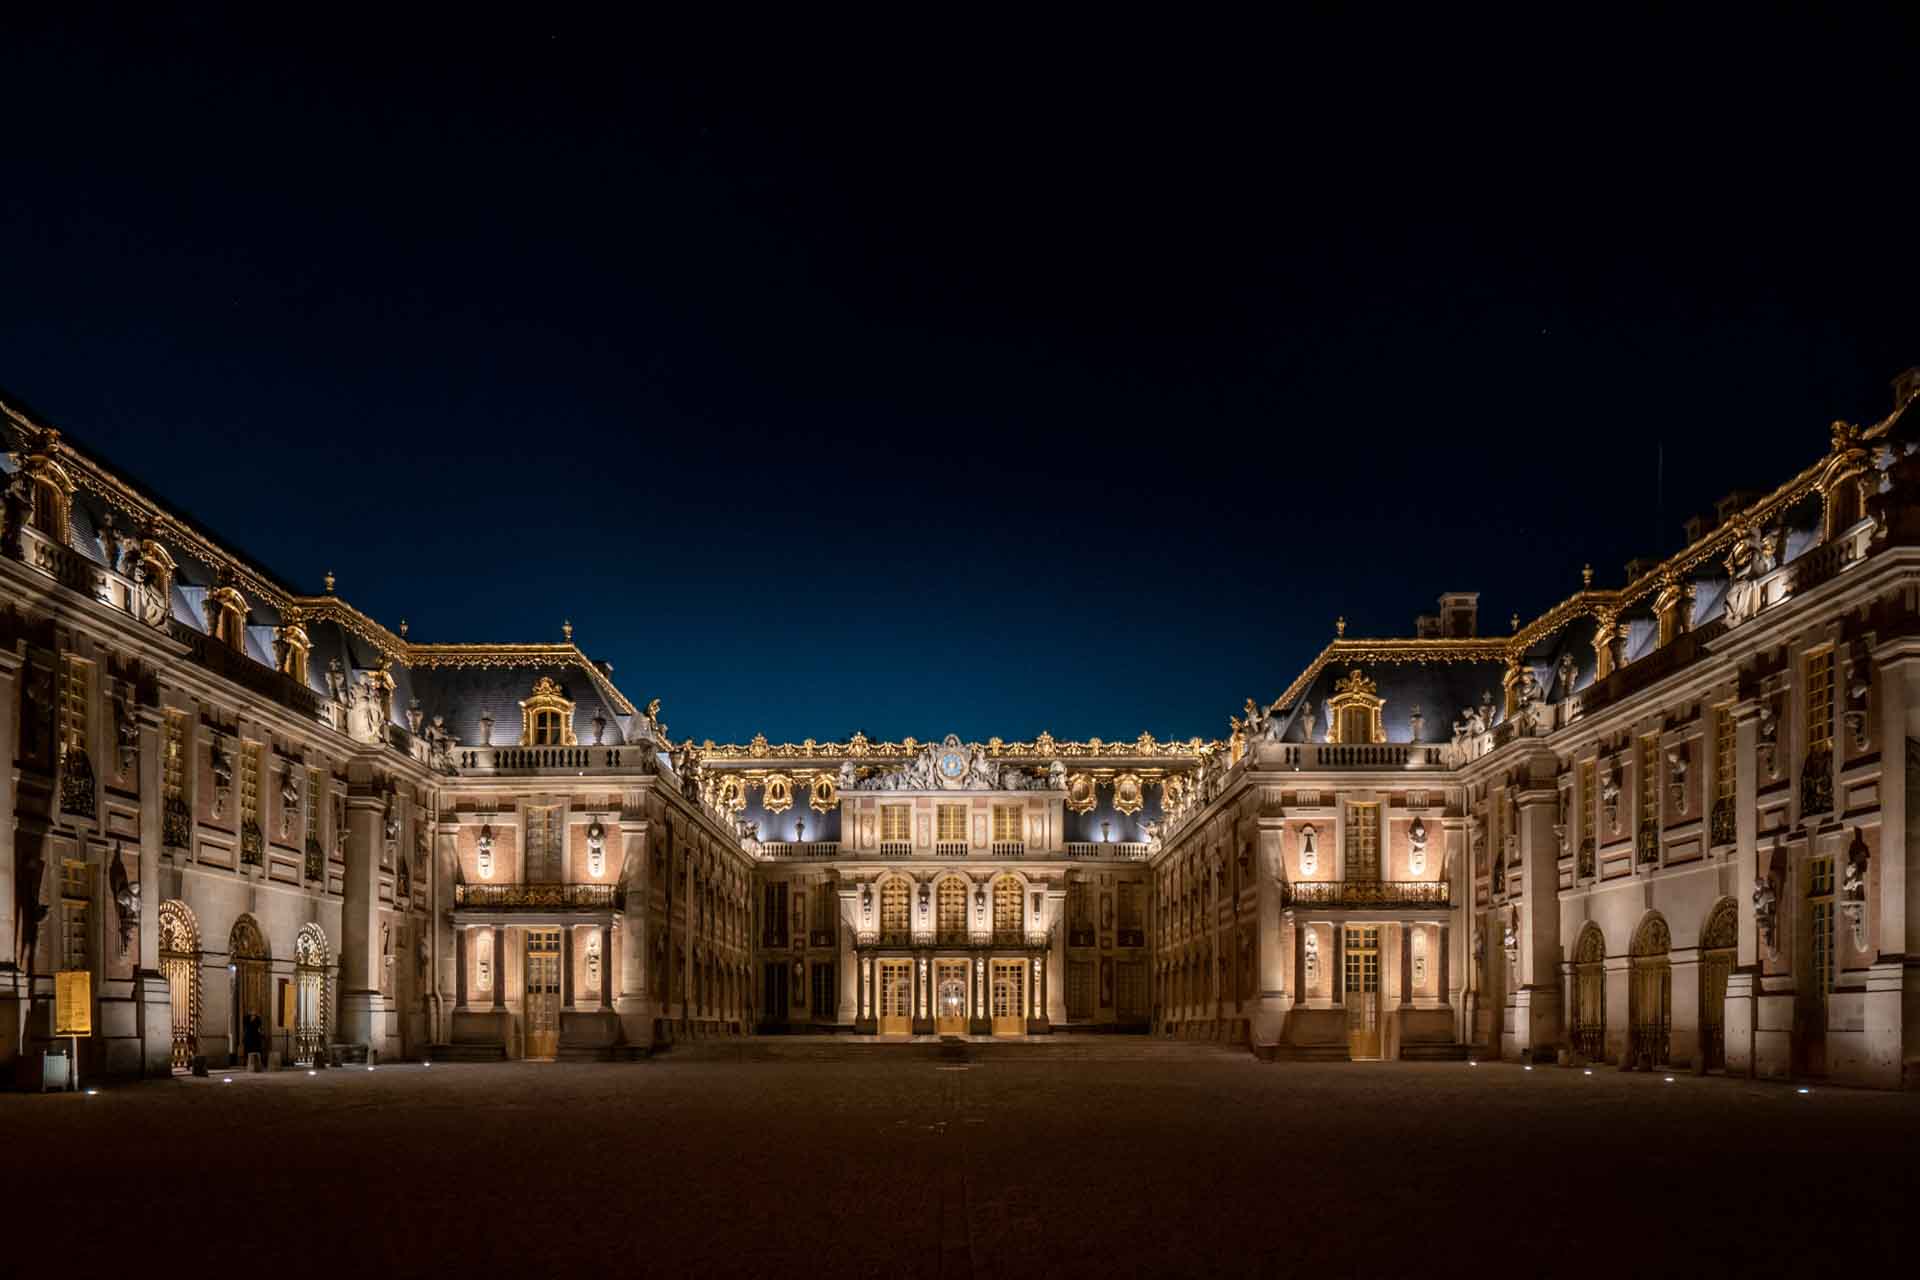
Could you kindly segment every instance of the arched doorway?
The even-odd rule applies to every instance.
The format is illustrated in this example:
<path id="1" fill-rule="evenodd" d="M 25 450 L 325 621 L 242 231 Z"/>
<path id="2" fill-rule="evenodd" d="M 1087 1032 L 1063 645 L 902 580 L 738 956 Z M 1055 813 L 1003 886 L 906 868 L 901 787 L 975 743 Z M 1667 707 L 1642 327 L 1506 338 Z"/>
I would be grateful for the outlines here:
<path id="1" fill-rule="evenodd" d="M 1629 1010 L 1631 1037 L 1629 1052 L 1631 1060 L 1636 1064 L 1644 1060 L 1649 1065 L 1665 1064 L 1669 1059 L 1671 1020 L 1671 991 L 1670 936 L 1667 924 L 1658 913 L 1650 913 L 1635 932 L 1632 944 Z"/>
<path id="2" fill-rule="evenodd" d="M 233 982 L 233 1000 L 232 1051 L 239 1061 L 246 1051 L 246 1032 L 250 1018 L 256 1018 L 263 1054 L 271 1036 L 273 1023 L 270 984 L 270 953 L 256 920 L 249 914 L 242 914 L 235 922 L 230 934 L 229 957 Z"/>
<path id="3" fill-rule="evenodd" d="M 936 1032 L 943 1035 L 961 1035 L 966 1033 L 968 1020 L 967 997 L 967 961 L 963 959 L 942 959 L 937 962 L 935 1000 Z"/>
<path id="4" fill-rule="evenodd" d="M 1726 1064 L 1725 1005 L 1728 980 L 1734 966 L 1738 926 L 1738 907 L 1733 897 L 1719 899 L 1710 911 L 1701 935 L 1700 996 L 1701 1051 L 1705 1070 L 1724 1069 Z"/>
<path id="5" fill-rule="evenodd" d="M 177 899 L 162 902 L 159 909 L 159 959 L 161 971 L 168 984 L 171 1009 L 171 1066 L 174 1071 L 187 1071 L 198 1050 L 197 1032 L 201 1005 L 200 967 L 200 945 L 197 924 L 190 909 Z"/>
<path id="6" fill-rule="evenodd" d="M 1018 945 L 1024 941 L 1023 884 L 1018 878 L 1010 875 L 1004 875 L 994 880 L 992 894 L 993 911 L 992 924 L 995 943 Z"/>
<path id="7" fill-rule="evenodd" d="M 328 977 L 331 960 L 329 944 L 323 931 L 314 923 L 302 927 L 296 938 L 295 949 L 296 1016 L 295 1020 L 294 1053 L 297 1062 L 309 1065 L 325 1054 L 331 1023 L 330 996 Z"/>
<path id="8" fill-rule="evenodd" d="M 1579 934 L 1574 953 L 1574 990 L 1571 1040 L 1575 1051 L 1590 1060 L 1599 1061 L 1605 1053 L 1605 938 L 1597 925 L 1589 921 Z"/>
<path id="9" fill-rule="evenodd" d="M 892 876 L 882 883 L 880 895 L 880 934 L 883 945 L 905 945 L 911 941 L 911 923 L 910 910 L 911 888 L 906 877 Z"/>

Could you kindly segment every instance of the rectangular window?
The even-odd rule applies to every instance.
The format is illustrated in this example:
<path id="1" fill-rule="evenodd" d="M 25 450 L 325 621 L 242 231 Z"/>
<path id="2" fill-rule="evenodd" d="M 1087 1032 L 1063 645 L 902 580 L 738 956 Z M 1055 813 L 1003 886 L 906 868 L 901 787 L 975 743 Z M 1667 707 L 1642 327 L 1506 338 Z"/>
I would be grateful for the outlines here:
<path id="1" fill-rule="evenodd" d="M 881 806 L 881 841 L 886 842 L 897 842 L 904 843 L 911 841 L 910 828 L 910 806 L 902 804 L 890 804 Z"/>
<path id="2" fill-rule="evenodd" d="M 1657 821 L 1660 814 L 1659 804 L 1658 765 L 1659 741 L 1657 735 L 1647 735 L 1641 739 L 1639 791 L 1640 795 L 1640 819 L 1643 825 Z"/>
<path id="3" fill-rule="evenodd" d="M 965 842 L 967 838 L 967 806 L 960 804 L 940 804 L 936 810 L 936 840 L 942 842 Z"/>
<path id="4" fill-rule="evenodd" d="M 1808 751 L 1831 750 L 1833 734 L 1833 692 L 1834 654 L 1831 648 L 1807 656 L 1804 686 L 1806 698 L 1806 743 Z"/>
<path id="5" fill-rule="evenodd" d="M 1090 1020 L 1093 1015 L 1092 997 L 1093 993 L 1092 965 L 1087 962 L 1073 962 L 1068 965 L 1067 1013 L 1070 1020 Z"/>
<path id="6" fill-rule="evenodd" d="M 1018 805 L 994 805 L 993 810 L 993 843 L 1021 843 L 1024 837 L 1023 820 L 1023 807 Z"/>
<path id="7" fill-rule="evenodd" d="M 1117 985 L 1117 1013 L 1123 1019 L 1134 1019 L 1144 1017 L 1148 1013 L 1146 991 L 1147 985 L 1145 964 L 1137 962 L 1123 962 L 1118 966 Z"/>
<path id="8" fill-rule="evenodd" d="M 787 943 L 788 916 L 788 886 L 784 883 L 771 883 L 764 886 L 763 905 L 763 939 L 766 946 L 784 947 Z"/>
<path id="9" fill-rule="evenodd" d="M 308 842 L 318 843 L 320 835 L 319 813 L 324 793 L 324 776 L 321 771 L 309 769 L 307 773 L 307 791 L 305 807 L 305 835 Z"/>
<path id="10" fill-rule="evenodd" d="M 1123 882 L 1118 887 L 1118 927 L 1124 931 L 1138 930 L 1141 926 L 1140 893 L 1141 886 L 1136 882 Z"/>
<path id="11" fill-rule="evenodd" d="M 61 868 L 61 940 L 60 963 L 63 970 L 89 970 L 90 909 L 92 892 L 91 868 L 83 861 L 65 860 Z"/>
<path id="12" fill-rule="evenodd" d="M 185 715 L 178 711 L 168 710 L 164 724 L 163 799 L 169 802 L 178 801 L 185 804 Z"/>
<path id="13" fill-rule="evenodd" d="M 1817 990 L 1823 998 L 1833 990 L 1835 929 L 1834 922 L 1834 860 L 1830 857 L 1821 857 L 1808 860 L 1808 900 L 1810 909 L 1812 974 Z"/>
<path id="14" fill-rule="evenodd" d="M 1349 804 L 1348 810 L 1345 878 L 1349 880 L 1378 880 L 1380 876 L 1379 841 L 1379 804 Z"/>
<path id="15" fill-rule="evenodd" d="M 240 807 L 243 829 L 250 826 L 257 828 L 260 822 L 260 804 L 259 781 L 263 748 L 260 744 L 248 742 L 242 744 L 240 754 Z"/>
<path id="16" fill-rule="evenodd" d="M 529 806 L 525 811 L 525 880 L 529 883 L 545 883 L 559 881 L 563 850 L 560 806 Z"/>
<path id="17" fill-rule="evenodd" d="M 63 749 L 90 756 L 88 725 L 89 694 L 93 664 L 68 654 L 64 660 L 60 690 L 59 706 L 61 729 L 61 744 Z"/>
<path id="18" fill-rule="evenodd" d="M 837 1011 L 837 990 L 835 982 L 835 965 L 831 962 L 815 962 L 810 969 L 812 1010 L 816 1019 L 834 1017 Z"/>
<path id="19" fill-rule="evenodd" d="M 1733 800 L 1736 788 L 1735 755 L 1735 725 L 1730 705 L 1723 705 L 1715 711 L 1715 795 L 1718 800 Z"/>
<path id="20" fill-rule="evenodd" d="M 1092 929 L 1092 921 L 1087 884 L 1080 882 L 1070 882 L 1068 886 L 1068 908 L 1071 925 L 1074 930 Z"/>
<path id="21" fill-rule="evenodd" d="M 1580 767 L 1579 821 L 1578 827 L 1581 844 L 1585 846 L 1593 842 L 1596 830 L 1597 780 L 1597 761 L 1590 759 L 1583 762 Z"/>

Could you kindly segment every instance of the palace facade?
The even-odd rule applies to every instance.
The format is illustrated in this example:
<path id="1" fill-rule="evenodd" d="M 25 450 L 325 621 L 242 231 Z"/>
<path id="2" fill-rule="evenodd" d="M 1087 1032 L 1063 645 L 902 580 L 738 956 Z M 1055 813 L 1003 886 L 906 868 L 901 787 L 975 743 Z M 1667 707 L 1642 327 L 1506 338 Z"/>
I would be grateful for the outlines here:
<path id="1" fill-rule="evenodd" d="M 1218 739 L 704 742 L 679 738 L 575 643 L 423 644 L 364 615 L 335 591 L 290 588 L 14 403 L 0 401 L 7 485 L 0 557 L 0 812 L 0 1071 L 26 1082 L 54 1043 L 56 972 L 89 972 L 94 1034 L 82 1043 L 83 1073 L 135 1076 L 234 1062 L 259 1027 L 263 1059 L 628 1057 L 689 1037 L 789 1033 L 1031 1036 L 1064 1029 L 1224 1040 L 1267 1058 L 1550 1058 L 1901 1086 L 1920 1078 L 1920 870 L 1907 853 L 1920 760 L 1920 374 L 1907 374 L 1888 418 L 1863 427 L 1839 423 L 1805 469 L 1770 492 L 1733 494 L 1688 526 L 1685 549 L 1602 587 L 1589 568 L 1564 601 L 1491 636 L 1472 593 L 1449 593 L 1402 638 L 1334 637 L 1272 701 L 1246 703 Z"/>

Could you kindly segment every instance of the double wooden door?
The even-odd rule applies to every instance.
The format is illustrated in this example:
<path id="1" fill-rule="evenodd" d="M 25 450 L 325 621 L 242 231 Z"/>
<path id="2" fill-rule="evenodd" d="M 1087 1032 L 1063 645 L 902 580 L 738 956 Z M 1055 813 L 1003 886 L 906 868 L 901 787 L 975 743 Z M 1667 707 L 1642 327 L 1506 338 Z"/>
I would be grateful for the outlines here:
<path id="1" fill-rule="evenodd" d="M 906 1035 L 912 1032 L 912 990 L 913 962 L 909 959 L 879 961 L 879 1003 L 878 1032 L 883 1035 Z"/>
<path id="2" fill-rule="evenodd" d="M 990 1002 L 993 1035 L 1023 1035 L 1026 1029 L 1026 962 L 1020 959 L 1008 960 L 995 959 L 992 963 Z"/>
<path id="3" fill-rule="evenodd" d="M 966 1034 L 968 1022 L 968 1001 L 967 960 L 937 961 L 935 993 L 936 1030 L 940 1034 Z"/>
<path id="4" fill-rule="evenodd" d="M 1379 931 L 1377 927 L 1348 927 L 1344 941 L 1343 999 L 1347 1010 L 1350 1059 L 1378 1059 L 1382 1052 L 1379 951 Z"/>
<path id="5" fill-rule="evenodd" d="M 527 931 L 525 993 L 526 1059 L 551 1060 L 557 1056 L 561 997 L 561 976 L 560 935 L 558 930 L 531 929 Z"/>

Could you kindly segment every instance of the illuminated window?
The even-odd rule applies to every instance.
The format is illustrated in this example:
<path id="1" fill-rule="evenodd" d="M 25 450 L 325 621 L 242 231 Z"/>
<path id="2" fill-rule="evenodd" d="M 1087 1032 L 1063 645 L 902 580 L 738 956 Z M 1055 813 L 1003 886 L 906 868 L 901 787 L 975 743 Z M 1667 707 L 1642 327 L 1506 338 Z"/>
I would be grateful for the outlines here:
<path id="1" fill-rule="evenodd" d="M 1365 743 L 1371 741 L 1373 712 L 1367 707 L 1347 707 L 1341 711 L 1339 725 L 1339 740 L 1343 743 Z"/>
<path id="2" fill-rule="evenodd" d="M 881 893 L 881 913 L 880 926 L 883 937 L 900 937 L 910 933 L 910 886 L 906 879 L 894 876 L 883 883 Z"/>
<path id="3" fill-rule="evenodd" d="M 1018 805 L 994 805 L 993 810 L 993 842 L 998 843 L 1019 843 L 1023 841 L 1023 807 Z"/>
<path id="4" fill-rule="evenodd" d="M 941 941 L 952 941 L 964 938 L 967 932 L 967 884 L 959 878 L 950 877 L 941 881 L 937 890 L 937 930 Z"/>
<path id="5" fill-rule="evenodd" d="M 541 677 L 535 684 L 529 697 L 520 703 L 523 714 L 522 745 L 575 746 L 573 726 L 574 705 L 551 677 Z"/>
<path id="6" fill-rule="evenodd" d="M 525 881 L 529 883 L 546 883 L 560 881 L 563 850 L 563 833 L 561 829 L 561 808 L 557 806 L 528 806 L 525 811 Z"/>
<path id="7" fill-rule="evenodd" d="M 61 724 L 62 749 L 90 756 L 88 720 L 89 693 L 93 664 L 68 654 L 64 659 L 60 691 L 59 707 Z"/>
<path id="8" fill-rule="evenodd" d="M 957 804 L 940 804 L 936 810 L 936 840 L 943 842 L 964 842 L 967 838 L 967 809 L 965 805 Z"/>
<path id="9" fill-rule="evenodd" d="M 881 841 L 892 843 L 905 843 L 910 841 L 910 806 L 903 804 L 891 804 L 881 806 Z"/>
<path id="10" fill-rule="evenodd" d="M 89 968 L 90 908 L 92 893 L 91 868 L 83 861 L 65 860 L 61 868 L 61 968 L 67 970 L 84 970 Z"/>
<path id="11" fill-rule="evenodd" d="M 1806 696 L 1806 744 L 1809 752 L 1831 749 L 1833 736 L 1833 688 L 1834 654 L 1830 648 L 1807 656 L 1804 685 Z"/>
<path id="12" fill-rule="evenodd" d="M 240 769 L 239 794 L 243 829 L 249 825 L 257 827 L 260 821 L 260 798 L 259 785 L 263 748 L 259 743 L 243 743 L 239 756 Z"/>
<path id="13" fill-rule="evenodd" d="M 995 933 L 1001 935 L 1017 935 L 1023 931 L 1024 921 L 1021 883 L 1015 877 L 1003 876 L 993 883 L 993 928 Z"/>
<path id="14" fill-rule="evenodd" d="M 1348 810 L 1345 877 L 1349 880 L 1378 880 L 1380 876 L 1379 843 L 1379 804 L 1350 804 Z"/>
<path id="15" fill-rule="evenodd" d="M 1808 901 L 1810 909 L 1812 975 L 1816 984 L 1816 990 L 1823 998 L 1833 990 L 1835 929 L 1834 918 L 1834 860 L 1830 857 L 1821 857 L 1808 860 Z"/>
<path id="16" fill-rule="evenodd" d="M 307 773 L 307 792 L 305 814 L 305 837 L 310 845 L 319 842 L 320 833 L 319 814 L 324 791 L 324 776 L 321 771 L 309 769 Z"/>

